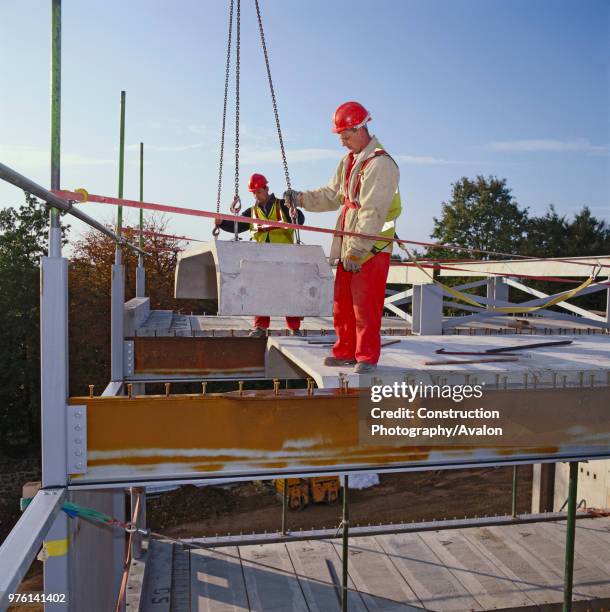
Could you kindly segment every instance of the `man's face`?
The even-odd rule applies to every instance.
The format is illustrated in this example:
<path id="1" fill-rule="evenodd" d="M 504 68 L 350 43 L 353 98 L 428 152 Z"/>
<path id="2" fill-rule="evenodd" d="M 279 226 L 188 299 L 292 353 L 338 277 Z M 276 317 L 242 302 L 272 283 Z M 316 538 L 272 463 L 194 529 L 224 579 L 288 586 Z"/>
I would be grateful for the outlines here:
<path id="1" fill-rule="evenodd" d="M 339 133 L 339 137 L 342 145 L 354 153 L 358 153 L 364 149 L 370 140 L 370 136 L 365 128 L 350 128 Z"/>
<path id="2" fill-rule="evenodd" d="M 269 188 L 267 187 L 257 189 L 252 192 L 255 198 L 257 204 L 261 205 L 265 203 L 269 196 Z"/>

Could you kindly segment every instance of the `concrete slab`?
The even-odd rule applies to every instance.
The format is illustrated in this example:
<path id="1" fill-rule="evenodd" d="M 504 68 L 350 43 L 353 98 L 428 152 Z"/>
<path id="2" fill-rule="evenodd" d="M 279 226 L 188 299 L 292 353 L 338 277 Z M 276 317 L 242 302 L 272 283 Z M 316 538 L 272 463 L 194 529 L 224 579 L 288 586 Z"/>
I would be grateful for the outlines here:
<path id="1" fill-rule="evenodd" d="M 285 545 L 310 611 L 328 612 L 340 609 L 342 565 L 331 541 L 315 541 L 290 542 Z M 348 609 L 352 612 L 366 612 L 368 608 L 364 604 L 350 576 L 349 578 Z"/>
<path id="2" fill-rule="evenodd" d="M 421 534 L 422 539 L 434 553 L 442 564 L 448 568 L 465 587 L 485 610 L 496 609 L 510 609 L 517 608 L 534 611 L 538 609 L 533 601 L 522 591 L 514 586 L 512 579 L 496 566 L 475 547 L 462 535 L 461 530 L 444 532 L 429 532 Z"/>
<path id="3" fill-rule="evenodd" d="M 248 593 L 248 599 L 251 611 L 262 612 L 282 612 L 288 610 L 295 612 L 307 612 L 308 607 L 284 543 L 245 547 L 240 550 L 244 577 Z"/>
<path id="4" fill-rule="evenodd" d="M 373 375 L 380 383 L 394 381 L 398 378 L 426 384 L 467 384 L 484 383 L 492 388 L 535 388 L 608 386 L 610 382 L 610 336 L 606 335 L 560 337 L 574 342 L 570 345 L 520 351 L 517 361 L 511 362 L 434 365 L 426 365 L 429 361 L 478 359 L 478 357 L 439 355 L 434 352 L 441 347 L 451 351 L 484 351 L 491 348 L 514 347 L 546 340 L 527 336 L 436 336 L 382 337 L 382 340 L 400 340 L 383 348 L 377 371 Z M 267 376 L 274 377 L 272 351 L 278 353 L 315 380 L 319 388 L 338 388 L 341 374 L 346 377 L 351 387 L 370 385 L 372 376 L 358 376 L 348 367 L 330 367 L 323 364 L 324 358 L 330 354 L 330 346 L 326 344 L 315 344 L 315 338 L 281 337 L 269 337 L 267 348 Z M 550 341 L 560 338 L 546 338 Z"/>
<path id="5" fill-rule="evenodd" d="M 467 610 L 514 610 L 548 612 L 562 609 L 564 540 L 560 532 L 564 522 L 528 524 L 460 529 L 442 529 L 441 522 L 437 531 L 392 534 L 350 538 L 349 566 L 350 610 L 432 610 L 461 612 Z M 211 612 L 307 610 L 325 612 L 339 609 L 336 585 L 341 583 L 340 539 L 191 550 L 191 610 Z M 606 570 L 610 562 L 610 517 L 577 520 L 573 610 L 607 610 L 610 603 L 610 579 Z M 167 594 L 167 577 L 171 574 L 169 550 L 153 546 L 146 560 L 144 584 L 160 590 L 159 595 Z M 160 609 L 157 602 L 145 597 L 141 611 Z M 605 538 L 601 546 L 594 546 L 597 533 Z M 153 575 L 159 578 L 157 585 L 152 581 Z M 166 571 L 158 572 L 161 564 Z"/>
<path id="6" fill-rule="evenodd" d="M 381 547 L 374 537 L 360 537 L 352 539 L 349 548 L 349 563 L 348 570 L 368 610 L 380 610 L 396 612 L 406 612 L 422 610 L 421 602 L 413 590 Z M 339 558 L 342 552 L 341 544 L 336 541 L 334 545 Z"/>
<path id="7" fill-rule="evenodd" d="M 438 558 L 420 536 L 421 534 L 413 533 L 409 534 L 391 534 L 376 537 L 377 542 L 403 578 L 413 590 L 425 609 L 447 612 L 456 612 L 466 610 L 482 610 L 481 606 L 456 577 Z M 359 540 L 353 540 L 353 545 L 358 546 Z"/>
<path id="8" fill-rule="evenodd" d="M 219 315 L 250 315 L 329 316 L 332 312 L 333 285 L 334 281 L 331 269 L 321 247 L 316 245 L 260 244 L 253 242 L 215 241 L 197 248 L 186 251 L 179 256 L 175 277 L 175 298 L 202 299 L 217 299 Z"/>
<path id="9" fill-rule="evenodd" d="M 248 599 L 246 591 L 239 553 L 237 547 L 224 547 L 210 550 L 206 549 L 191 551 L 191 585 L 190 589 L 191 599 L 191 610 L 205 612 L 211 611 L 218 612 L 235 612 L 241 610 L 249 610 Z"/>

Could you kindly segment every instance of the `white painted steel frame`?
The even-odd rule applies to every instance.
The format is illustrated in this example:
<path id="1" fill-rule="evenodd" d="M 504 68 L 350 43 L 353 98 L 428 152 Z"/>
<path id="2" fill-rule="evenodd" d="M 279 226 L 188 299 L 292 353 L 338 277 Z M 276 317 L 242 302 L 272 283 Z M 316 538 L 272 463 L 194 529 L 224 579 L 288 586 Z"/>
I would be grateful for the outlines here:
<path id="1" fill-rule="evenodd" d="M 62 488 L 39 490 L 15 526 L 6 538 L 0 547 L 0 610 L 4 610 L 9 606 L 8 595 L 16 590 L 28 570 L 41 547 L 44 539 L 51 526 L 55 522 L 66 494 L 66 490 Z M 45 591 L 50 592 L 62 593 L 60 591 Z M 64 593 L 69 597 L 67 589 Z"/>

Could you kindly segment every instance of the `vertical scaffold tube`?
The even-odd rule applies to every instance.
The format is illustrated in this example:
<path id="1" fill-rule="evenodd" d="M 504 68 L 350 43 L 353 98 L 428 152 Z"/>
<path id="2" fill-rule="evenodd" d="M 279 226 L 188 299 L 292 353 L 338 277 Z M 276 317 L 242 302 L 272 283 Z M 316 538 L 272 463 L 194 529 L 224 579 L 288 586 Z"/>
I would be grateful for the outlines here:
<path id="1" fill-rule="evenodd" d="M 51 107 L 51 163 L 50 182 L 51 190 L 60 190 L 60 156 L 61 134 L 61 0 L 52 0 L 51 9 Z M 49 233 L 49 257 L 61 257 L 61 242 L 60 215 L 57 209 L 51 207 L 49 215 L 50 226 Z"/>
<path id="2" fill-rule="evenodd" d="M 517 472 L 518 466 L 514 465 L 513 468 L 512 494 L 512 518 L 516 518 L 517 514 L 517 490 L 518 476 Z"/>
<path id="3" fill-rule="evenodd" d="M 348 502 L 349 476 L 345 475 L 344 479 L 343 496 L 343 513 L 342 524 L 343 528 L 342 549 L 342 584 L 341 607 L 342 612 L 347 612 L 348 608 L 348 547 L 349 525 L 349 509 Z"/>
<path id="4" fill-rule="evenodd" d="M 145 297 L 145 279 L 144 258 L 142 254 L 139 254 L 138 259 L 138 265 L 136 271 L 136 297 Z M 141 141 L 140 146 L 140 166 L 139 181 L 140 189 L 139 194 L 140 202 L 144 202 L 144 145 Z M 144 237 L 143 233 L 144 227 L 144 213 L 142 208 L 140 208 L 139 215 L 139 246 L 142 250 L 144 247 Z"/>
<path id="5" fill-rule="evenodd" d="M 570 612 L 572 608 L 573 576 L 574 562 L 575 527 L 578 477 L 578 462 L 570 462 L 569 466 L 569 485 L 566 532 L 565 564 L 564 579 L 564 599 L 563 608 L 564 612 Z"/>
<path id="6" fill-rule="evenodd" d="M 283 481 L 282 509 L 282 535 L 287 535 L 287 516 L 288 494 L 288 479 L 284 478 Z"/>
<path id="7" fill-rule="evenodd" d="M 120 104 L 120 131 L 119 154 L 119 164 L 118 187 L 118 198 L 123 198 L 124 176 L 124 158 L 125 136 L 125 115 L 126 93 L 125 91 L 121 91 Z M 118 206 L 117 223 L 116 233 L 120 236 L 122 229 L 122 206 Z"/>

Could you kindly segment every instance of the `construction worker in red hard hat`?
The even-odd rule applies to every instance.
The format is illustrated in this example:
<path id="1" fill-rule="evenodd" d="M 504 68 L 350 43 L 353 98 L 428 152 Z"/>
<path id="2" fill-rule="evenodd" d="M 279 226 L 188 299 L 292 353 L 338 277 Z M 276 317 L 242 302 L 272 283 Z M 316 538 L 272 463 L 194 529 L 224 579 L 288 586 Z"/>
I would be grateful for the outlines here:
<path id="1" fill-rule="evenodd" d="M 294 230 L 266 226 L 263 222 L 268 220 L 273 221 L 292 222 L 288 208 L 283 200 L 276 198 L 274 194 L 269 192 L 268 182 L 265 176 L 255 172 L 249 179 L 249 191 L 254 195 L 255 201 L 254 205 L 242 212 L 241 216 L 248 217 L 260 221 L 256 223 L 239 223 L 237 228 L 238 234 L 250 230 L 252 239 L 260 243 L 279 243 L 290 244 L 294 243 Z M 256 316 L 254 320 L 254 329 L 248 334 L 252 337 L 263 337 L 267 335 L 270 322 L 270 316 Z M 286 316 L 286 324 L 292 335 L 301 336 L 300 326 L 301 318 Z M 235 228 L 234 222 L 217 220 L 216 225 L 221 229 L 234 234 Z M 298 224 L 303 224 L 304 218 L 302 211 L 298 211 L 297 220 Z"/>
<path id="2" fill-rule="evenodd" d="M 333 347 L 332 356 L 325 358 L 325 365 L 334 366 L 355 365 L 355 372 L 363 374 L 374 371 L 380 356 L 381 343 L 380 334 L 386 283 L 395 231 L 395 222 L 401 211 L 401 202 L 398 189 L 400 176 L 398 166 L 376 138 L 369 133 L 367 126 L 372 117 L 362 104 L 351 101 L 340 105 L 334 113 L 332 131 L 338 134 L 342 145 L 350 151 L 340 162 L 328 185 L 315 190 L 299 192 L 289 190 L 283 195 L 288 202 L 310 211 L 325 211 L 341 209 L 335 229 L 356 233 L 380 236 L 380 240 L 372 240 L 362 237 L 350 237 L 334 236 L 329 259 L 338 262 L 335 281 L 333 314 L 337 340 Z"/>

